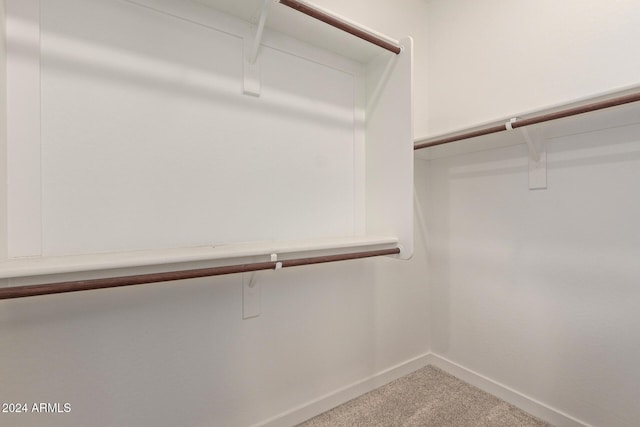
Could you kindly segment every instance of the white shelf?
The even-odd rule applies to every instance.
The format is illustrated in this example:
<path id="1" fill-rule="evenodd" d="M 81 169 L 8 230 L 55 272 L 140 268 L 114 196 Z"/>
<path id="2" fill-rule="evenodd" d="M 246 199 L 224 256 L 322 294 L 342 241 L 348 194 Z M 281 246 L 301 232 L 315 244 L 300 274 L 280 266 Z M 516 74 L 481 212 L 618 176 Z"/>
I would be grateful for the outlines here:
<path id="1" fill-rule="evenodd" d="M 0 279 L 105 270 L 126 268 L 145 267 L 170 264 L 183 264 L 212 261 L 232 261 L 232 264 L 241 264 L 245 262 L 257 262 L 254 257 L 267 257 L 259 261 L 269 261 L 272 254 L 278 255 L 278 260 L 306 256 L 349 252 L 393 248 L 397 247 L 398 239 L 393 237 L 355 237 L 345 238 L 293 241 L 253 242 L 230 245 L 167 249 L 132 251 L 112 253 L 49 257 L 36 257 L 13 259 L 0 262 Z"/>
<path id="2" fill-rule="evenodd" d="M 640 102 L 627 104 L 559 119 L 526 127 L 540 139 L 550 141 L 572 135 L 595 132 L 602 130 L 625 127 L 640 123 Z M 424 160 L 428 160 L 499 148 L 508 146 L 526 144 L 522 133 L 515 129 L 454 142 L 432 147 L 415 150 L 415 157 Z M 477 125 L 444 134 L 421 138 L 415 142 L 439 139 L 494 126 L 504 124 L 514 117 L 524 119 L 584 105 L 614 97 L 627 95 L 638 91 L 637 86 L 626 89 L 608 92 L 581 99 L 577 101 L 512 115 L 498 120 Z"/>
<path id="3" fill-rule="evenodd" d="M 254 68 L 247 64 L 248 45 L 252 47 L 263 0 L 140 0 L 79 2 L 75 0 L 7 0 L 8 121 L 14 124 L 1 150 L 10 166 L 0 196 L 0 220 L 9 226 L 0 230 L 0 243 L 7 249 L 0 257 L 0 280 L 57 274 L 103 275 L 102 270 L 135 269 L 154 272 L 209 263 L 215 266 L 263 261 L 273 253 L 286 257 L 330 254 L 377 249 L 401 248 L 398 258 L 407 260 L 413 254 L 412 39 L 388 40 L 403 47 L 399 56 L 278 3 L 269 1 L 267 22 Z M 246 90 L 247 82 L 259 84 L 256 93 Z"/>
<path id="4" fill-rule="evenodd" d="M 368 63 L 384 50 L 367 42 L 285 6 L 280 4 L 276 1 L 270 0 L 268 10 L 268 18 L 266 22 L 266 28 L 273 30 L 305 43 L 322 48 L 362 63 Z M 238 18 L 244 21 L 255 23 L 264 0 L 194 0 L 200 3 Z M 399 45 L 398 41 L 356 23 L 357 26 L 393 43 Z M 344 17 L 340 17 L 343 21 L 352 22 Z M 133 0 L 137 1 L 151 1 L 149 0 Z M 324 9 L 314 6 L 318 9 Z"/>

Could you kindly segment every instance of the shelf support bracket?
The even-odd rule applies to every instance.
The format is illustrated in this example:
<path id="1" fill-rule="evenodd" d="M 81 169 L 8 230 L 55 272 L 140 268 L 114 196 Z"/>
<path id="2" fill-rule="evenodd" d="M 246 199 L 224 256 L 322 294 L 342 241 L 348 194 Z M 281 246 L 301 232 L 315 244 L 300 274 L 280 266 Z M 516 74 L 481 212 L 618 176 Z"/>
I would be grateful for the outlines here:
<path id="1" fill-rule="evenodd" d="M 249 95 L 260 96 L 261 91 L 260 70 L 258 58 L 263 34 L 267 18 L 270 0 L 263 0 L 257 27 L 252 26 L 244 37 L 244 70 L 243 93 Z"/>
<path id="2" fill-rule="evenodd" d="M 529 153 L 529 190 L 543 189 L 547 189 L 547 162 L 546 141 L 535 132 L 531 132 L 525 127 L 517 128 L 525 140 Z M 512 124 L 518 120 L 518 118 L 513 118 L 505 124 L 506 130 L 513 130 Z"/>
<path id="3" fill-rule="evenodd" d="M 243 288 L 243 319 L 251 319 L 259 316 L 261 312 L 260 301 L 261 288 L 256 279 L 256 272 L 249 273 L 242 274 Z"/>
<path id="4" fill-rule="evenodd" d="M 393 54 L 388 59 L 384 70 L 378 81 L 378 82 L 370 97 L 366 107 L 366 111 L 371 114 L 376 105 L 381 94 L 386 85 L 389 78 L 395 66 L 396 62 L 397 55 Z"/>

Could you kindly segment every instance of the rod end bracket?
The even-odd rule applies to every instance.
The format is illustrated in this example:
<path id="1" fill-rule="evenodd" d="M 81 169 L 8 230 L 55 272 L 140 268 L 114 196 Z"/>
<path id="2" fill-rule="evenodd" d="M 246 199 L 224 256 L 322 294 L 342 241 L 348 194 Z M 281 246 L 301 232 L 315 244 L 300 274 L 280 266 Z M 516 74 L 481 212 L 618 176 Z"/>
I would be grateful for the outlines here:
<path id="1" fill-rule="evenodd" d="M 546 141 L 538 132 L 530 130 L 523 126 L 517 129 L 523 137 L 527 146 L 529 154 L 529 190 L 547 189 L 547 162 Z M 504 124 L 507 131 L 514 130 L 513 124 L 519 120 L 519 117 L 514 117 Z"/>

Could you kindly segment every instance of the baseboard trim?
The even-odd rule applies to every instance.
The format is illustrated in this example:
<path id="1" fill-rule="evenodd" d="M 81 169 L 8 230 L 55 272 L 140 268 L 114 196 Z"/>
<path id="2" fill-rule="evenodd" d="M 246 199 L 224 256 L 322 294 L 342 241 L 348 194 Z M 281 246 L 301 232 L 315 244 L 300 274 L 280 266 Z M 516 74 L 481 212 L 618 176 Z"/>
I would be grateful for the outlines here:
<path id="1" fill-rule="evenodd" d="M 450 374 L 491 394 L 557 427 L 590 427 L 590 425 L 545 404 L 523 394 L 509 387 L 499 383 L 483 375 L 473 371 L 443 357 L 430 352 L 426 357 L 429 365 L 435 366 Z"/>
<path id="2" fill-rule="evenodd" d="M 411 373 L 427 365 L 430 358 L 430 353 L 426 353 L 377 373 L 367 378 L 358 381 L 287 411 L 254 425 L 253 427 L 289 427 L 295 425 L 375 389 L 403 376 Z"/>
<path id="3" fill-rule="evenodd" d="M 389 368 L 373 375 L 303 404 L 256 424 L 250 427 L 290 427 L 322 413 L 408 374 L 428 365 L 432 365 L 509 403 L 557 427 L 591 427 L 590 425 L 548 405 L 538 401 L 494 380 L 434 353 L 429 352 Z"/>

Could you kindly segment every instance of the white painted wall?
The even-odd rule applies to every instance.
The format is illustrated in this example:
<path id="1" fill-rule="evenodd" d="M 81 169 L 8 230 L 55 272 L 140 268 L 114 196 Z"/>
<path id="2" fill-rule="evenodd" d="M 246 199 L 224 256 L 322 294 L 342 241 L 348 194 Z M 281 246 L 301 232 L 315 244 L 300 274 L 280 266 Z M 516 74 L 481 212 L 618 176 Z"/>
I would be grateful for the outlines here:
<path id="1" fill-rule="evenodd" d="M 258 275 L 262 293 L 262 316 L 242 321 L 242 277 L 234 276 L 2 302 L 0 316 L 2 401 L 35 402 L 71 402 L 72 413 L 56 415 L 1 415 L 12 426 L 99 426 L 131 425 L 184 426 L 248 426 L 275 416 L 427 352 L 424 268 L 421 262 L 381 259 L 290 269 Z M 421 249 L 417 259 L 426 256 Z"/>
<path id="2" fill-rule="evenodd" d="M 602 92 L 638 84 L 640 57 L 631 53 L 639 50 L 638 23 L 640 19 L 640 4 L 635 0 L 568 0 L 564 1 L 544 0 L 482 0 L 428 0 L 428 20 L 424 23 L 428 44 L 428 95 L 427 134 L 415 133 L 419 137 L 447 132 L 574 100 Z"/>
<path id="3" fill-rule="evenodd" d="M 639 426 L 640 410 L 637 405 L 640 351 L 640 286 L 640 202 L 637 185 L 640 180 L 640 126 L 636 125 L 551 140 L 548 146 L 548 191 L 528 191 L 527 147 L 520 145 L 424 162 L 427 189 L 420 194 L 428 229 L 431 349 L 437 355 L 584 422 L 599 426 Z M 483 0 L 428 1 L 429 131 L 436 133 L 640 82 L 637 50 L 640 33 L 640 4 L 635 1 L 534 1 Z"/>
<path id="4" fill-rule="evenodd" d="M 330 65 L 320 66 L 281 45 L 261 48 L 260 69 L 262 92 L 260 98 L 241 95 L 243 54 L 242 33 L 247 30 L 244 22 L 229 23 L 207 8 L 176 7 L 173 13 L 152 11 L 137 4 L 97 0 L 54 0 L 40 5 L 41 90 L 34 103 L 40 103 L 42 137 L 34 142 L 41 150 L 42 252 L 44 256 L 227 244 L 269 240 L 315 239 L 354 235 L 364 219 L 356 218 L 356 196 L 364 192 L 364 179 L 354 173 L 356 116 L 355 76 L 361 69 L 344 59 L 326 59 Z M 200 13 L 201 24 L 174 17 Z M 281 214 L 286 211 L 298 211 L 294 221 Z M 308 48 L 307 55 L 315 59 L 320 55 Z"/>
<path id="5" fill-rule="evenodd" d="M 72 410 L 69 414 L 0 415 L 0 424 L 16 426 L 103 426 L 124 425 L 185 426 L 245 426 L 267 420 L 423 355 L 428 351 L 428 313 L 424 308 L 428 299 L 424 245 L 417 237 L 413 261 L 379 259 L 297 268 L 257 275 L 262 287 L 262 316 L 242 321 L 242 279 L 241 275 L 99 291 L 0 302 L 0 402 L 70 402 Z M 414 16 L 424 13 L 426 5 L 415 0 L 410 7 L 397 8 L 394 1 L 375 2 L 356 1 L 337 11 L 397 38 L 423 31 L 422 23 Z M 425 94 L 416 95 L 416 104 L 425 112 Z M 424 50 L 416 53 L 416 62 L 425 65 Z M 328 9 L 340 4 L 328 2 L 317 2 Z"/>

